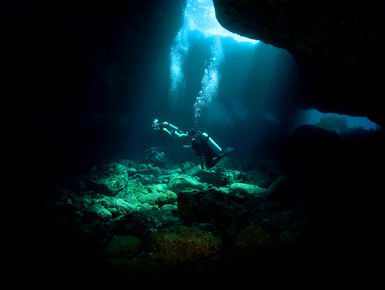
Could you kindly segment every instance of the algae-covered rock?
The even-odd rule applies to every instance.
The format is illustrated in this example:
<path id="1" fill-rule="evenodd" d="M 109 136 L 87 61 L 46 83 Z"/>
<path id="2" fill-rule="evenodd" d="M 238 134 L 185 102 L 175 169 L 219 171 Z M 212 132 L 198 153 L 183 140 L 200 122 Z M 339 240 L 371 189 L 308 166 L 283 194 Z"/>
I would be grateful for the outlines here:
<path id="1" fill-rule="evenodd" d="M 88 214 L 96 216 L 104 220 L 109 219 L 112 217 L 112 213 L 103 206 L 104 205 L 98 204 L 94 204 L 87 208 L 87 212 Z"/>
<path id="2" fill-rule="evenodd" d="M 238 197 L 244 197 L 250 195 L 261 195 L 265 193 L 267 189 L 262 188 L 257 185 L 250 184 L 244 183 L 233 183 L 222 189 L 222 190 L 227 193 Z"/>
<path id="3" fill-rule="evenodd" d="M 263 170 L 258 169 L 254 169 L 249 171 L 248 171 L 246 175 L 245 182 L 250 184 L 254 184 L 264 188 L 269 186 L 274 181 L 276 177 L 275 176 Z"/>
<path id="4" fill-rule="evenodd" d="M 200 181 L 203 182 L 216 186 L 226 186 L 230 181 L 230 175 L 227 174 L 223 169 L 218 167 L 213 170 L 202 170 L 198 172 L 196 176 L 199 177 Z"/>
<path id="5" fill-rule="evenodd" d="M 149 185 L 147 186 L 145 191 L 144 191 L 136 197 L 137 201 L 143 204 L 147 204 L 153 206 L 161 206 L 165 204 L 170 203 L 170 204 L 175 203 L 177 199 L 177 194 L 172 191 L 168 189 L 166 184 L 152 184 L 154 185 Z"/>
<path id="6" fill-rule="evenodd" d="M 182 192 L 178 194 L 178 214 L 183 218 L 186 223 L 210 223 L 215 225 L 219 230 L 226 230 L 231 225 L 237 222 L 238 217 L 241 217 L 244 212 L 244 208 L 232 198 L 228 195 L 216 190 L 207 190 L 209 191 L 195 192 Z"/>
<path id="7" fill-rule="evenodd" d="M 130 221 L 133 225 L 136 231 L 146 236 L 152 233 L 160 230 L 171 225 L 178 225 L 182 222 L 179 216 L 176 215 L 175 207 L 169 208 L 171 207 L 163 207 L 160 209 L 143 209 L 139 211 L 134 212 L 130 217 Z"/>
<path id="8" fill-rule="evenodd" d="M 196 176 L 199 177 L 200 181 L 203 182 L 216 186 L 221 187 L 223 187 L 231 183 L 244 182 L 246 177 L 245 173 L 241 172 L 242 171 L 229 169 L 222 167 L 216 167 L 210 170 L 202 170 L 197 173 Z"/>
<path id="9" fill-rule="evenodd" d="M 168 189 L 172 191 L 177 193 L 180 192 L 193 189 L 198 190 L 203 190 L 207 189 L 207 185 L 204 184 L 200 182 L 196 179 L 188 175 L 180 174 L 171 179 L 169 183 L 168 184 Z"/>
<path id="10" fill-rule="evenodd" d="M 185 174 L 191 176 L 195 176 L 201 172 L 202 170 L 200 165 L 197 165 L 193 167 L 188 169 L 188 170 L 185 171 Z"/>
<path id="11" fill-rule="evenodd" d="M 137 180 L 133 180 L 131 181 L 127 181 L 125 188 L 118 193 L 115 197 L 120 198 L 128 202 L 132 202 L 132 200 L 137 198 L 138 196 L 143 195 L 148 193 L 148 189 L 139 181 Z"/>
<path id="12" fill-rule="evenodd" d="M 152 147 L 148 149 L 144 152 L 144 154 L 143 159 L 144 163 L 159 166 L 165 166 L 167 159 L 165 153 L 161 151 L 160 150 L 158 147 Z"/>
<path id="13" fill-rule="evenodd" d="M 186 172 L 191 169 L 195 167 L 196 166 L 195 163 L 194 163 L 190 161 L 183 163 L 182 166 L 182 171 L 185 172 Z"/>
<path id="14" fill-rule="evenodd" d="M 105 251 L 108 257 L 113 258 L 118 258 L 131 257 L 136 254 L 141 250 L 142 246 L 143 245 L 141 240 L 137 237 L 129 235 L 114 235 L 110 241 L 107 245 Z"/>
<path id="15" fill-rule="evenodd" d="M 84 178 L 88 181 L 88 188 L 89 188 L 101 194 L 114 196 L 127 185 L 129 178 L 128 174 L 127 169 L 124 165 L 117 163 L 112 163 L 107 165 L 100 169 L 94 168 L 89 175 Z"/>
<path id="16" fill-rule="evenodd" d="M 167 188 L 167 184 L 154 184 L 146 187 L 156 204 L 162 205 L 168 203 L 172 203 L 176 202 L 177 197 L 176 193 L 168 189 Z"/>
<path id="17" fill-rule="evenodd" d="M 163 231 L 157 232 L 152 235 L 151 243 L 155 256 L 161 259 L 166 264 L 176 265 L 192 263 L 214 258 L 218 256 L 220 249 L 220 240 L 213 235 L 212 233 L 195 228 L 183 226 L 172 226 Z"/>
<path id="18" fill-rule="evenodd" d="M 137 202 L 132 201 L 128 202 L 120 198 L 110 197 L 107 196 L 100 201 L 110 212 L 116 216 L 117 215 L 123 215 L 128 214 L 136 210 L 137 206 Z"/>

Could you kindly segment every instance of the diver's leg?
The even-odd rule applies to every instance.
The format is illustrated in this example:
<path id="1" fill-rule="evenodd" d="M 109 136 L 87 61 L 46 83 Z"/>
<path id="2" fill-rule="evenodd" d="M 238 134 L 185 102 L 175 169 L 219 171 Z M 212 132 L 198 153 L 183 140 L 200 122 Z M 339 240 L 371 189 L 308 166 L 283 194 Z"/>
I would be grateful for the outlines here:
<path id="1" fill-rule="evenodd" d="M 201 168 L 203 171 L 204 167 L 204 162 L 205 164 L 203 156 L 200 156 L 199 158 L 200 160 Z M 207 160 L 205 161 L 207 162 Z M 207 163 L 206 164 L 207 167 Z"/>
<path id="2" fill-rule="evenodd" d="M 211 168 L 219 162 L 221 158 L 222 157 L 212 152 L 208 152 L 205 154 L 206 166 L 209 170 Z"/>
<path id="3" fill-rule="evenodd" d="M 235 148 L 231 147 L 229 147 L 227 148 L 220 153 L 218 155 L 222 157 L 229 155 L 229 154 L 235 150 Z"/>

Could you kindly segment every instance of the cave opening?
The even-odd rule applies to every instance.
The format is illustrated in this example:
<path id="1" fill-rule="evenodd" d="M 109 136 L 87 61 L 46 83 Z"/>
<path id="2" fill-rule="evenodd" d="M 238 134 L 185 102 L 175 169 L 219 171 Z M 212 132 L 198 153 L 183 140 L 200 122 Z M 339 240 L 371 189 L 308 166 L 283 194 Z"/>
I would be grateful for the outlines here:
<path id="1" fill-rule="evenodd" d="M 19 68 L 26 68 L 28 76 L 12 87 L 16 97 L 3 98 L 8 110 L 4 116 L 14 147 L 4 152 L 12 159 L 6 170 L 13 178 L 5 179 L 15 200 L 5 204 L 10 211 L 5 222 L 17 220 L 7 238 L 13 237 L 15 269 L 40 281 L 46 277 L 58 277 L 57 281 L 94 277 L 111 281 L 121 277 L 124 282 L 166 281 L 171 285 L 182 278 L 210 279 L 216 283 L 238 279 L 279 288 L 295 285 L 305 276 L 318 276 L 314 281 L 326 278 L 325 269 L 340 274 L 343 267 L 351 274 L 370 264 L 367 258 L 377 256 L 382 210 L 378 199 L 382 188 L 385 140 L 382 129 L 364 117 L 351 117 L 371 113 L 370 118 L 381 121 L 381 107 L 373 109 L 370 92 L 378 94 L 382 91 L 372 83 L 365 83 L 367 73 L 363 69 L 362 82 L 354 85 L 371 89 L 362 99 L 362 91 L 347 90 L 343 85 L 334 91 L 340 79 L 321 70 L 321 90 L 312 95 L 303 84 L 320 76 L 304 70 L 290 41 L 292 37 L 304 36 L 306 41 L 295 42 L 295 47 L 310 55 L 309 63 L 317 65 L 327 59 L 315 54 L 321 47 L 330 53 L 330 43 L 346 50 L 348 43 L 341 37 L 327 43 L 328 28 L 313 22 L 307 1 L 213 1 L 223 12 L 221 22 L 231 26 L 231 19 L 264 21 L 263 31 L 249 26 L 261 40 L 247 39 L 218 27 L 211 1 L 174 0 L 107 3 L 40 0 L 23 6 L 23 1 L 13 2 L 15 24 L 12 39 L 20 50 L 10 71 L 19 76 Z M 190 128 L 204 129 L 223 149 L 231 145 L 235 150 L 212 167 L 203 169 L 198 156 L 182 147 L 191 141 L 162 135 L 151 126 L 154 118 L 170 122 L 184 133 Z M 328 9 L 320 13 L 333 28 L 341 23 L 337 10 Z M 330 60 L 347 60 L 349 69 L 358 67 L 357 51 L 350 52 Z M 359 39 L 379 33 L 374 26 L 359 25 Z M 340 25 L 355 37 L 357 30 L 349 28 L 349 18 L 355 23 L 359 14 L 355 13 Z M 278 42 L 280 32 L 288 42 Z M 353 115 L 320 112 L 346 112 Z M 282 283 L 284 287 L 275 287 L 274 282 Z M 288 273 L 292 280 L 282 278 Z M 334 69 L 332 61 L 326 67 Z"/>

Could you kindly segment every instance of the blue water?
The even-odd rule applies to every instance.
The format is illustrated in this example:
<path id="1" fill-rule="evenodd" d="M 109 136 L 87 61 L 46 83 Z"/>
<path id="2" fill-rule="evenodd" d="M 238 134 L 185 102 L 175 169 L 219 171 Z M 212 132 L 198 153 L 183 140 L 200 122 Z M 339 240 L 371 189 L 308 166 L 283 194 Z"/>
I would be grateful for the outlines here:
<path id="1" fill-rule="evenodd" d="M 173 44 L 170 50 L 170 79 L 169 102 L 174 102 L 178 99 L 180 92 L 185 86 L 184 64 L 189 56 L 190 45 L 190 38 L 193 33 L 198 33 L 205 38 L 210 48 L 210 54 L 209 59 L 205 62 L 205 66 L 200 84 L 201 87 L 197 95 L 193 105 L 194 124 L 196 125 L 201 117 L 203 108 L 208 108 L 210 104 L 216 96 L 218 92 L 218 88 L 221 80 L 220 67 L 226 53 L 223 48 L 222 39 L 228 39 L 230 38 L 243 45 L 256 45 L 258 40 L 249 39 L 228 31 L 221 26 L 216 19 L 215 12 L 212 0 L 188 0 L 184 13 L 184 22 L 174 39 Z"/>
<path id="2" fill-rule="evenodd" d="M 297 126 L 306 124 L 317 125 L 323 117 L 340 117 L 344 118 L 348 127 L 352 129 L 357 128 L 361 128 L 367 130 L 378 130 L 382 128 L 375 123 L 371 121 L 366 117 L 358 116 L 351 116 L 342 114 L 328 113 L 323 113 L 315 109 L 308 110 L 304 110 L 299 112 L 299 116 Z"/>

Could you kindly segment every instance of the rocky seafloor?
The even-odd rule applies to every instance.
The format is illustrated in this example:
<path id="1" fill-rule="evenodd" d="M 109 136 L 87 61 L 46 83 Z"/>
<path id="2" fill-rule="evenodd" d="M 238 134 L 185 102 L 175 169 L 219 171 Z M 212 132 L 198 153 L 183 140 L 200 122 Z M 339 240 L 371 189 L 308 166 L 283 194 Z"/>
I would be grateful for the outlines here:
<path id="1" fill-rule="evenodd" d="M 235 169 L 230 159 L 224 159 L 210 170 L 202 170 L 198 164 L 188 162 L 178 165 L 168 161 L 164 153 L 154 148 L 149 148 L 141 160 L 113 160 L 95 167 L 75 181 L 60 188 L 61 196 L 59 200 L 47 203 L 45 211 L 55 219 L 55 227 L 81 251 L 92 253 L 97 261 L 114 273 L 137 278 L 144 275 L 159 275 L 170 277 L 195 274 L 200 277 L 214 272 L 237 271 L 234 267 L 251 264 L 264 267 L 279 265 L 298 247 L 307 228 L 307 221 L 282 202 L 288 178 L 281 174 L 278 163 L 274 160 L 263 160 L 258 167 L 247 171 Z"/>

